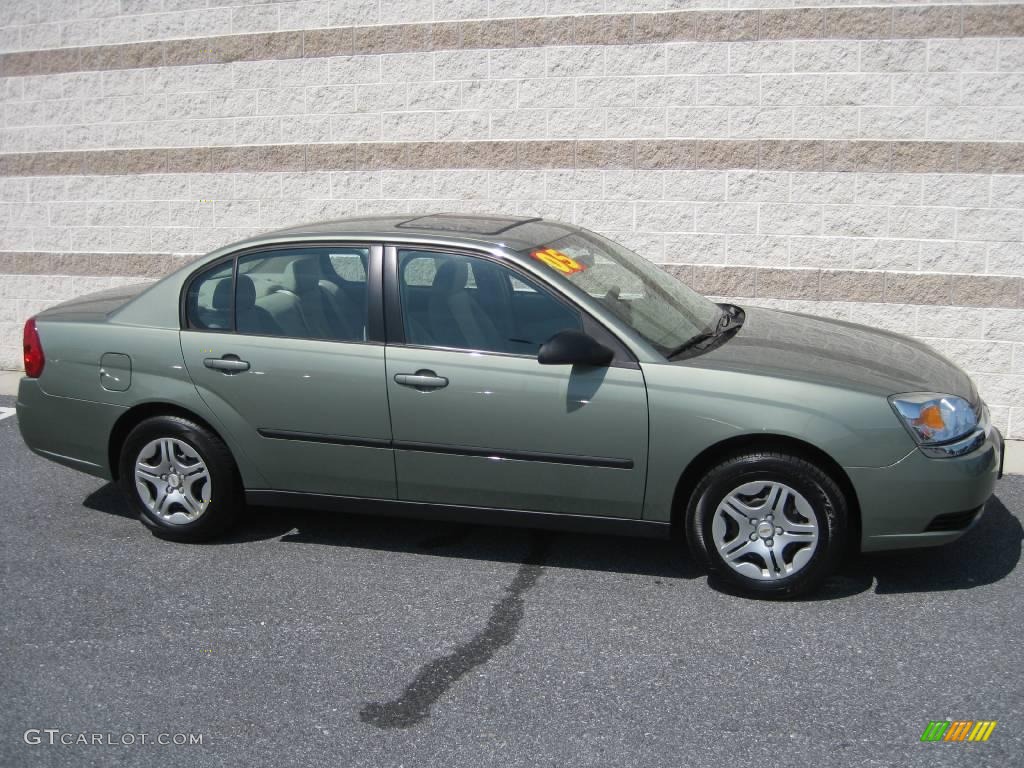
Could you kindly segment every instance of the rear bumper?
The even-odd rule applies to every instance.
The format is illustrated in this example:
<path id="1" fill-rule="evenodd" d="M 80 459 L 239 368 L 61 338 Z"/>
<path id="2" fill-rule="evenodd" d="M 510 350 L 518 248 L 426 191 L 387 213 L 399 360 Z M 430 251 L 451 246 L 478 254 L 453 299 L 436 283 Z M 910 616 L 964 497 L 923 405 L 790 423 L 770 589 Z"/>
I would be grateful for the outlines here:
<path id="1" fill-rule="evenodd" d="M 860 503 L 862 523 L 861 549 L 865 552 L 941 545 L 958 539 L 978 521 L 1002 471 L 1003 457 L 1003 438 L 997 429 L 993 427 L 981 447 L 964 456 L 952 458 L 929 458 L 916 449 L 902 460 L 886 468 L 846 468 Z"/>
<path id="2" fill-rule="evenodd" d="M 113 426 L 125 409 L 118 406 L 50 395 L 43 391 L 38 380 L 24 377 L 20 381 L 16 406 L 19 426 L 23 439 L 29 449 L 43 457 L 85 473 L 106 479 L 112 478 L 107 448 Z"/>

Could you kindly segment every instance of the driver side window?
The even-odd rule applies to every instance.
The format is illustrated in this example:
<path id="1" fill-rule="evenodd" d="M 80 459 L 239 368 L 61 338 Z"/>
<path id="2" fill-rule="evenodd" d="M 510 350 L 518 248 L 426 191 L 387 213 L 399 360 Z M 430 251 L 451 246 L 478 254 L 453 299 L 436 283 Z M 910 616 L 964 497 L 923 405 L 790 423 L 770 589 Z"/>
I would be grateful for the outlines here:
<path id="1" fill-rule="evenodd" d="M 583 330 L 580 314 L 531 280 L 493 261 L 459 254 L 400 249 L 398 253 L 400 294 L 407 344 L 414 345 L 535 356 L 544 342 L 562 330 Z"/>

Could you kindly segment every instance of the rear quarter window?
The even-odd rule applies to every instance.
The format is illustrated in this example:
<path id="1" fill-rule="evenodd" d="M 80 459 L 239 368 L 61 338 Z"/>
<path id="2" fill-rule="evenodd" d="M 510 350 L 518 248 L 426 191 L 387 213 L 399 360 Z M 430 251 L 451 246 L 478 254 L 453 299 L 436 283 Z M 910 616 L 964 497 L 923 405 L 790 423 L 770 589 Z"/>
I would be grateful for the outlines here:
<path id="1" fill-rule="evenodd" d="M 211 330 L 230 330 L 232 326 L 233 261 L 229 261 L 200 274 L 189 285 L 186 301 L 186 319 L 188 327 Z"/>

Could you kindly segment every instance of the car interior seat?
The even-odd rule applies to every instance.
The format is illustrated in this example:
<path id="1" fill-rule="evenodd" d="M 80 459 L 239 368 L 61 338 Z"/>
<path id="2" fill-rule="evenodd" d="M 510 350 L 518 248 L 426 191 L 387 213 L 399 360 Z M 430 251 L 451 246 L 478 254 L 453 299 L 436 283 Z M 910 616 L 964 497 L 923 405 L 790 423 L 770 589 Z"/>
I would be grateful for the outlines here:
<path id="1" fill-rule="evenodd" d="M 469 262 L 461 259 L 447 259 L 440 264 L 434 276 L 428 304 L 428 323 L 431 337 L 430 342 L 437 345 L 473 349 L 506 351 L 506 339 L 480 306 L 474 294 L 480 289 L 468 289 Z"/>
<path id="2" fill-rule="evenodd" d="M 352 325 L 347 318 L 338 311 L 338 296 L 320 284 L 325 278 L 315 257 L 302 257 L 291 261 L 287 266 L 280 285 L 274 287 L 269 295 L 258 302 L 282 328 L 285 334 L 292 337 L 344 340 L 363 340 L 362 330 Z"/>
<path id="3" fill-rule="evenodd" d="M 246 275 L 240 274 L 237 278 L 235 302 L 236 327 L 238 332 L 262 335 L 283 335 L 283 330 L 281 326 L 267 309 L 257 304 L 256 297 L 256 287 L 252 279 Z"/>

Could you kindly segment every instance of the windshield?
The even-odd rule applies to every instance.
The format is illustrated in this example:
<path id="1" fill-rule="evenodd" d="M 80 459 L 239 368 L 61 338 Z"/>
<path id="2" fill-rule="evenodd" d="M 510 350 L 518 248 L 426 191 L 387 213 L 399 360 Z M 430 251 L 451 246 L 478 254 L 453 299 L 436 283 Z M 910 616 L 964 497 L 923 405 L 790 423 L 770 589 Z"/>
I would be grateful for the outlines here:
<path id="1" fill-rule="evenodd" d="M 527 255 L 586 292 L 638 333 L 662 354 L 669 355 L 696 337 L 714 332 L 723 312 L 719 306 L 686 286 L 648 260 L 595 233 L 574 232 L 526 251 Z"/>

